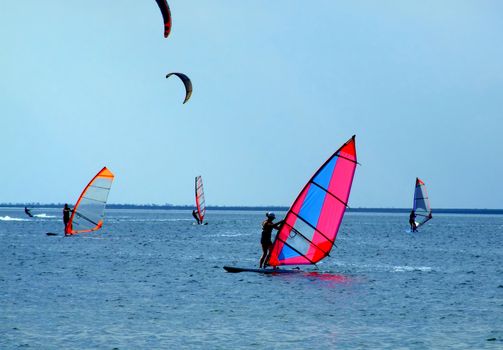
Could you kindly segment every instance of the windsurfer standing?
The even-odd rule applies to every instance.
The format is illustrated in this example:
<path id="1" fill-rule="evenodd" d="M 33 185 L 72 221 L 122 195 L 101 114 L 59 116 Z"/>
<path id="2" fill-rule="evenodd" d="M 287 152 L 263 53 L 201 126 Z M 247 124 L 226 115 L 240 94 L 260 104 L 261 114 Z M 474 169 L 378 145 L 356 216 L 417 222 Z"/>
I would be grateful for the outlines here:
<path id="1" fill-rule="evenodd" d="M 65 236 L 70 231 L 68 227 L 68 224 L 70 220 L 70 214 L 72 211 L 68 205 L 69 204 L 65 204 L 63 210 L 63 220 L 65 228 Z"/>
<path id="2" fill-rule="evenodd" d="M 202 223 L 200 221 L 198 215 L 198 214 L 196 210 L 193 210 L 192 215 L 195 219 L 196 220 L 198 225 Z"/>
<path id="3" fill-rule="evenodd" d="M 414 232 L 418 232 L 417 229 L 416 223 L 415 221 L 416 215 L 413 209 L 410 214 L 409 221 L 409 223 L 411 227 L 411 231 Z"/>
<path id="4" fill-rule="evenodd" d="M 275 214 L 272 212 L 267 212 L 266 215 L 267 219 L 262 222 L 261 247 L 262 245 L 262 255 L 260 259 L 259 268 L 266 267 L 272 245 L 272 230 L 274 229 L 278 230 L 283 221 L 276 223 L 272 223 L 275 218 Z"/>

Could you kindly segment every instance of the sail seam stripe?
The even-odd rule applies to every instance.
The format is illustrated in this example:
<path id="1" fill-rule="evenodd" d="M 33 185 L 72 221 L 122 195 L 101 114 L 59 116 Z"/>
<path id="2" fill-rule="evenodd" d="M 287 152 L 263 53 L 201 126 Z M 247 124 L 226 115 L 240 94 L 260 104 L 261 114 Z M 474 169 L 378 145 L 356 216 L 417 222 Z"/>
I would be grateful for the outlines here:
<path id="1" fill-rule="evenodd" d="M 333 244 L 335 244 L 335 241 L 334 241 L 326 236 L 326 235 L 311 224 L 305 219 L 297 213 L 291 211 L 291 213 L 301 220 L 310 227 L 314 230 L 320 234 L 326 239 Z M 290 227 L 292 226 L 290 225 L 289 225 Z"/>
<path id="2" fill-rule="evenodd" d="M 282 239 L 278 237 L 278 241 L 279 240 L 296 252 L 307 260 L 312 264 L 316 264 L 313 261 L 296 249 L 289 244 L 285 241 Z"/>
<path id="3" fill-rule="evenodd" d="M 346 207 L 349 208 L 349 207 L 346 202 L 343 201 L 335 195 L 314 181 L 310 182 L 315 185 L 324 191 L 329 194 L 341 203 Z"/>
<path id="4" fill-rule="evenodd" d="M 292 229 L 295 233 L 299 235 L 315 247 L 325 254 L 328 254 L 325 250 L 321 248 L 316 244 L 310 240 L 300 232 L 292 226 L 290 224 L 286 223 L 284 224 L 286 225 Z M 323 236 L 326 238 L 324 235 Z"/>
<path id="5" fill-rule="evenodd" d="M 97 188 L 106 190 L 110 190 L 111 187 L 105 187 L 93 185 L 88 186 L 90 187 Z"/>
<path id="6" fill-rule="evenodd" d="M 355 164 L 359 164 L 358 162 L 352 159 L 346 157 L 339 154 L 337 155 L 336 156 L 346 160 L 354 163 Z"/>
<path id="7" fill-rule="evenodd" d="M 106 201 L 102 201 L 97 199 L 94 199 L 90 197 L 84 197 L 86 196 L 82 197 L 84 199 L 93 201 L 101 203 L 106 203 Z"/>
<path id="8" fill-rule="evenodd" d="M 77 215 L 85 220 L 86 220 L 95 225 L 97 225 L 99 224 L 95 222 L 83 215 L 78 212 L 75 212 Z"/>

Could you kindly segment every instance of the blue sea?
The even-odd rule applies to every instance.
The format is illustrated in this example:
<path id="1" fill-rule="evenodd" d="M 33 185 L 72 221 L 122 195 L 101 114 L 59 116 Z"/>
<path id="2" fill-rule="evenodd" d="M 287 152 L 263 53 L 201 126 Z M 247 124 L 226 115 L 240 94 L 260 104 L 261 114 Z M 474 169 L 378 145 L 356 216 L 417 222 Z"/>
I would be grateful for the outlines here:
<path id="1" fill-rule="evenodd" d="M 260 255 L 260 225 L 265 213 L 244 211 L 208 211 L 208 226 L 194 226 L 190 211 L 136 210 L 107 210 L 104 228 L 96 233 L 62 237 L 61 209 L 33 209 L 37 217 L 28 218 L 21 209 L 0 209 L 0 349 L 347 349 L 503 349 L 503 215 L 437 215 L 416 233 L 408 233 L 408 214 L 346 213 L 332 255 L 317 267 L 303 267 L 305 273 L 281 275 L 263 275 L 251 273 L 230 274 L 223 271 L 224 264 L 256 268 Z M 48 237 L 45 232 L 58 232 L 60 236 Z"/>

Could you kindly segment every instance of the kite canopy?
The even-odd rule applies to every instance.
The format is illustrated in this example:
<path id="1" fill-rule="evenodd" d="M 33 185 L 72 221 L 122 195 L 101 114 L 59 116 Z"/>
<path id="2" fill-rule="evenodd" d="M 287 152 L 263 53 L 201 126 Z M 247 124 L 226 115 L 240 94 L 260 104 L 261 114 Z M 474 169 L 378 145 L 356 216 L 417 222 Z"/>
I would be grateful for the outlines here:
<path id="1" fill-rule="evenodd" d="M 347 204 L 357 163 L 355 143 L 355 136 L 353 136 L 327 160 L 308 182 L 300 193 L 287 213 L 283 223 L 275 239 L 268 264 L 271 266 L 286 265 L 314 264 L 328 256 L 334 244 Z"/>
<path id="2" fill-rule="evenodd" d="M 114 176 L 105 166 L 89 183 L 84 189 L 73 209 L 69 222 L 65 230 L 65 235 L 70 235 L 98 230 L 102 227 L 103 223 L 105 209 L 107 200 L 114 177 Z"/>
<path id="3" fill-rule="evenodd" d="M 424 182 L 418 178 L 416 178 L 414 197 L 413 209 L 416 216 L 416 227 L 422 226 L 424 224 L 432 218 L 432 211 L 430 205 L 429 199 L 427 194 L 426 187 Z"/>
<path id="4" fill-rule="evenodd" d="M 173 75 L 174 75 L 180 78 L 182 81 L 185 87 L 186 93 L 185 98 L 183 104 L 184 104 L 190 99 L 192 92 L 192 85 L 191 81 L 188 77 L 188 76 L 182 73 L 178 73 L 174 72 L 166 75 L 166 78 L 168 78 Z"/>
<path id="5" fill-rule="evenodd" d="M 172 22 L 170 9 L 168 5 L 166 0 L 156 0 L 162 14 L 163 19 L 164 23 L 164 37 L 166 38 L 169 36 L 171 29 Z"/>

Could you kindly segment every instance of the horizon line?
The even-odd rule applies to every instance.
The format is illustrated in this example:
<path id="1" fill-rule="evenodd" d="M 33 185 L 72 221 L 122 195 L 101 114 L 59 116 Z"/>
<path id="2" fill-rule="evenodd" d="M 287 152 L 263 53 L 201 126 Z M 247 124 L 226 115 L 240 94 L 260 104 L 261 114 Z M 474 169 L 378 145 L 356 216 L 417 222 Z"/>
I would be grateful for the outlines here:
<path id="1" fill-rule="evenodd" d="M 182 205 L 165 203 L 166 204 L 156 204 L 152 203 L 148 204 L 116 203 L 111 203 L 106 205 L 108 209 L 154 209 L 177 210 L 177 209 L 188 210 L 196 206 L 186 204 Z M 291 207 L 278 205 L 207 205 L 206 210 L 269 210 L 288 211 Z M 470 213 L 493 214 L 503 214 L 503 208 L 432 208 L 433 213 Z M 16 208 L 21 207 L 40 208 L 57 208 L 62 207 L 65 203 L 50 203 L 29 202 L 25 203 L 0 203 L 0 208 Z M 349 207 L 347 211 L 360 212 L 407 212 L 411 210 L 410 208 L 390 207 Z"/>

